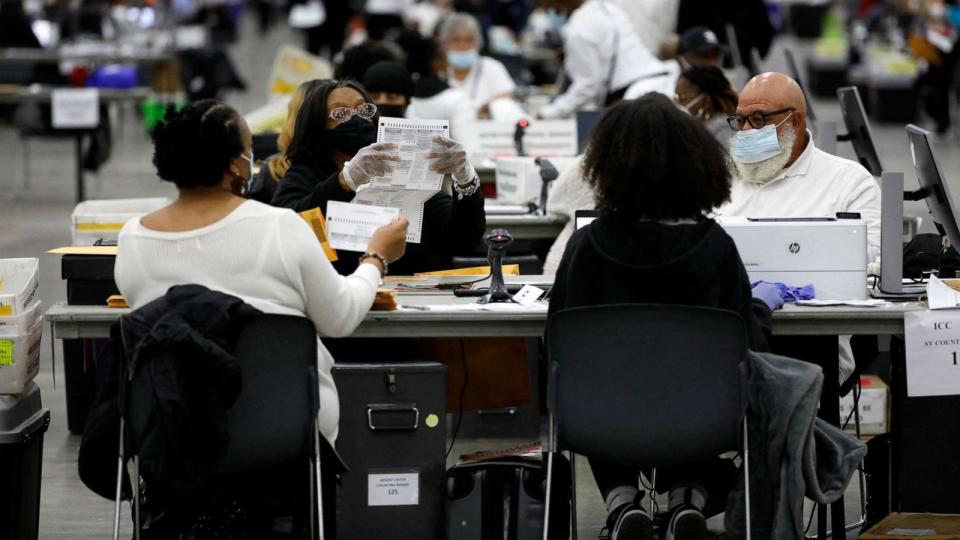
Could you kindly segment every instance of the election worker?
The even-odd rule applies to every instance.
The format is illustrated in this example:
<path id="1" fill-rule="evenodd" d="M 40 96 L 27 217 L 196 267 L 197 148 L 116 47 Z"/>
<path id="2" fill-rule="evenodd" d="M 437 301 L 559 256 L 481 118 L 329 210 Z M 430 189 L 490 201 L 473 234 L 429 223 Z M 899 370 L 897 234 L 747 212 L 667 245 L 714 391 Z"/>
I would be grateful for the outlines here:
<path id="1" fill-rule="evenodd" d="M 244 120 L 234 109 L 213 99 L 189 104 L 179 112 L 171 110 L 154 131 L 154 164 L 161 179 L 174 183 L 180 195 L 172 204 L 145 216 L 128 221 L 119 234 L 115 273 L 116 285 L 134 310 L 164 296 L 173 285 L 196 284 L 234 296 L 264 312 L 303 316 L 312 320 L 318 331 L 330 336 L 349 336 L 371 308 L 386 265 L 403 256 L 408 221 L 402 219 L 375 230 L 361 261 L 349 276 L 339 275 L 328 261 L 309 226 L 293 212 L 243 198 L 243 191 L 252 171 L 252 138 Z M 337 392 L 331 374 L 333 359 L 323 344 L 318 344 L 320 431 L 332 444 L 337 438 L 339 411 Z"/>
<path id="2" fill-rule="evenodd" d="M 782 306 L 782 300 L 765 287 L 753 289 L 732 238 L 706 214 L 730 196 L 730 175 L 723 146 L 696 121 L 661 94 L 652 93 L 637 100 L 626 100 L 607 110 L 595 128 L 583 159 L 583 173 L 594 190 L 598 219 L 572 234 L 557 271 L 550 299 L 549 317 L 566 308 L 627 303 L 675 304 L 726 309 L 739 314 L 746 323 L 750 346 L 755 350 L 765 350 L 771 310 Z M 669 512 L 666 524 L 666 538 L 681 540 L 703 539 L 706 532 L 704 509 L 708 497 L 725 498 L 730 487 L 732 464 L 718 458 L 657 469 L 657 485 L 669 490 Z M 652 522 L 637 487 L 640 470 L 587 455 L 608 513 L 606 524 L 611 540 L 652 539 Z M 611 396 L 611 410 L 615 409 L 616 396 Z M 590 361 L 603 362 L 602 356 Z"/>
<path id="3" fill-rule="evenodd" d="M 351 202 L 358 190 L 376 177 L 390 173 L 400 159 L 393 144 L 377 143 L 378 109 L 364 88 L 356 82 L 329 80 L 307 93 L 297 117 L 293 136 L 287 154 L 291 166 L 277 188 L 272 204 L 301 212 L 319 207 L 326 215 L 328 201 Z M 419 243 L 411 243 L 404 257 L 389 268 L 392 274 L 401 275 L 451 268 L 453 255 L 470 253 L 479 241 L 485 228 L 484 198 L 479 188 L 479 179 L 462 146 L 449 138 L 437 137 L 428 156 L 432 171 L 452 177 L 449 189 L 442 189 L 426 201 L 423 207 L 422 236 Z M 356 266 L 359 253 L 341 252 L 335 266 L 342 274 L 351 273 Z"/>

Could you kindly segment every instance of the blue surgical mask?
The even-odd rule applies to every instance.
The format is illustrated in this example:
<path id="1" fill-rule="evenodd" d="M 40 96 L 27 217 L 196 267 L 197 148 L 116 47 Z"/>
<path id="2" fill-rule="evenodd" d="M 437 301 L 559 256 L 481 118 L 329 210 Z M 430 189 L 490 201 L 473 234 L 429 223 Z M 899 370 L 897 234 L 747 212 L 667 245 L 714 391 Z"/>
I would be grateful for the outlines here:
<path id="1" fill-rule="evenodd" d="M 463 70 L 470 69 L 477 61 L 479 57 L 479 52 L 475 49 L 467 51 L 447 51 L 447 60 L 450 65 L 456 69 Z"/>
<path id="2" fill-rule="evenodd" d="M 776 129 L 791 116 L 789 115 L 785 119 L 776 125 L 770 124 L 758 129 L 736 132 L 735 155 L 741 162 L 750 164 L 765 161 L 782 153 L 782 149 Z"/>
<path id="3" fill-rule="evenodd" d="M 566 24 L 568 19 L 566 14 L 561 13 L 556 10 L 551 8 L 546 11 L 546 14 L 549 20 L 552 27 L 556 29 L 560 29 Z"/>

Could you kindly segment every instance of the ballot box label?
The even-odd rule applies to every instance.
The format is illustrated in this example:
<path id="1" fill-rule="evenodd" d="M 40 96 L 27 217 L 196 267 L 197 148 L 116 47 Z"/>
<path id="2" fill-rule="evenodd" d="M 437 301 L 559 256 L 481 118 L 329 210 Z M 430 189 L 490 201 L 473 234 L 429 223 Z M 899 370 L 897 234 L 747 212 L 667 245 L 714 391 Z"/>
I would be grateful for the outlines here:
<path id="1" fill-rule="evenodd" d="M 368 506 L 413 506 L 419 504 L 419 473 L 406 471 L 408 472 L 368 474 Z"/>
<path id="2" fill-rule="evenodd" d="M 85 129 L 98 127 L 100 120 L 99 93 L 97 89 L 55 89 L 52 93 L 52 126 L 56 129 Z"/>
<path id="3" fill-rule="evenodd" d="M 912 397 L 960 395 L 960 311 L 956 310 L 928 311 L 905 313 L 905 335 L 907 382 L 907 396 Z"/>

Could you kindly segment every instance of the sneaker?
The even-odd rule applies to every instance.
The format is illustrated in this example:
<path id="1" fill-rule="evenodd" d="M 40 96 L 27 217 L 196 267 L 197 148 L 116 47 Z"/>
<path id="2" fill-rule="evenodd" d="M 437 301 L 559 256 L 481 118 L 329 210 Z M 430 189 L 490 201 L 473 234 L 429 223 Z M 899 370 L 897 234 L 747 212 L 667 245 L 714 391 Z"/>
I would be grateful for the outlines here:
<path id="1" fill-rule="evenodd" d="M 653 524 L 649 514 L 634 502 L 623 506 L 612 513 L 608 519 L 609 540 L 653 540 Z"/>
<path id="2" fill-rule="evenodd" d="M 665 540 L 704 540 L 706 537 L 706 521 L 703 515 L 698 509 L 691 505 L 681 505 L 676 508 L 671 510 L 666 533 Z"/>

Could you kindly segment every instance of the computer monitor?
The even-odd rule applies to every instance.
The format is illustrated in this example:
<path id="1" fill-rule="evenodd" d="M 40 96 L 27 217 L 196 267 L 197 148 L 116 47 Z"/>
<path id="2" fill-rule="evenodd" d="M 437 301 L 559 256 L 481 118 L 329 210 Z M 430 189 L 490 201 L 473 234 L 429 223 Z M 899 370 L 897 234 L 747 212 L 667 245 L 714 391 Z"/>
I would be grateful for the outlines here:
<path id="1" fill-rule="evenodd" d="M 861 164 L 874 176 L 880 176 L 883 170 L 882 165 L 873 140 L 869 123 L 857 87 L 851 86 L 837 89 L 841 111 L 847 130 L 847 135 L 841 139 L 850 141 Z"/>
<path id="2" fill-rule="evenodd" d="M 941 169 L 932 151 L 930 143 L 930 132 L 911 124 L 906 127 L 909 141 L 909 145 L 920 188 L 918 195 L 922 195 L 933 218 L 935 224 L 941 235 L 946 237 L 954 248 L 960 247 L 960 230 L 958 226 L 956 207 L 953 203 Z"/>
<path id="3" fill-rule="evenodd" d="M 578 143 L 578 153 L 582 154 L 585 150 L 593 129 L 598 122 L 604 111 L 577 111 L 576 116 Z"/>
<path id="4" fill-rule="evenodd" d="M 597 212 L 594 210 L 575 210 L 575 225 L 576 231 L 588 225 L 597 218 Z"/>
<path id="5" fill-rule="evenodd" d="M 785 47 L 784 54 L 787 66 L 788 75 L 798 83 L 807 100 L 807 118 L 814 123 L 816 120 L 816 115 L 813 107 L 810 101 L 810 95 L 807 90 L 800 72 L 796 63 L 794 55 L 791 49 Z"/>

